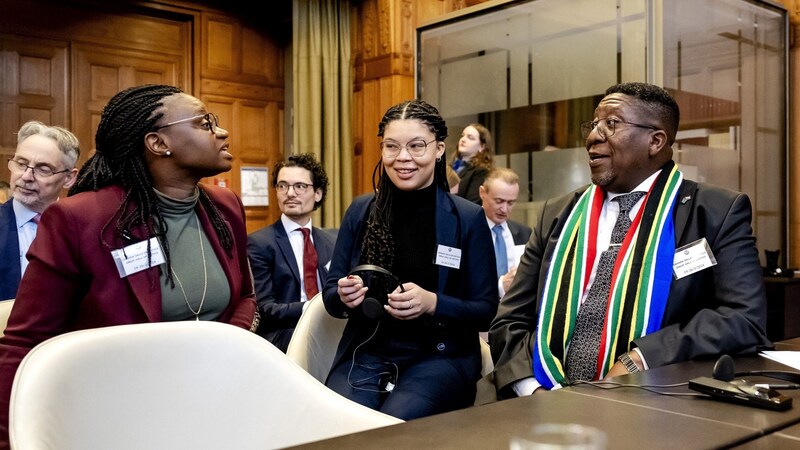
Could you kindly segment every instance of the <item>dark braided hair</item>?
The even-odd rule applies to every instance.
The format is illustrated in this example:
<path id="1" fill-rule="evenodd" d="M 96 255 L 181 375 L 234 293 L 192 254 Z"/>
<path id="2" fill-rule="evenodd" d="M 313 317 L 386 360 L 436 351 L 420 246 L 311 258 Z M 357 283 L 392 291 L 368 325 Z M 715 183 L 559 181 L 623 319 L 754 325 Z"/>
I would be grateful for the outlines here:
<path id="1" fill-rule="evenodd" d="M 103 232 L 115 220 L 115 233 L 125 241 L 131 240 L 130 230 L 140 226 L 144 227 L 147 236 L 158 237 L 163 250 L 168 268 L 170 264 L 169 246 L 166 240 L 166 223 L 162 216 L 158 200 L 153 188 L 153 179 L 146 161 L 144 147 L 144 135 L 156 130 L 156 124 L 163 116 L 163 98 L 184 92 L 177 87 L 165 85 L 143 85 L 124 90 L 113 96 L 103 109 L 95 138 L 96 152 L 81 168 L 76 182 L 69 191 L 69 196 L 88 191 L 96 191 L 109 185 L 120 185 L 125 191 L 125 197 L 114 215 L 104 227 Z M 201 188 L 199 200 L 208 213 L 217 234 L 228 255 L 232 255 L 233 241 L 232 234 L 218 209 Z M 107 248 L 111 248 L 110 244 L 102 242 Z M 171 280 L 171 270 L 167 276 Z"/>
<path id="2" fill-rule="evenodd" d="M 392 212 L 392 193 L 396 188 L 389 178 L 380 159 L 375 168 L 373 174 L 373 188 L 376 192 L 376 197 L 367 221 L 367 229 L 362 246 L 362 257 L 363 263 L 372 264 L 387 268 L 392 267 L 394 260 L 394 241 L 391 234 Z M 397 120 L 419 120 L 433 133 L 437 142 L 445 141 L 447 134 L 447 125 L 436 108 L 422 100 L 416 99 L 405 101 L 389 108 L 379 124 L 378 136 L 383 138 L 386 126 L 390 123 Z M 447 164 L 444 158 L 438 158 L 435 164 L 433 183 L 439 188 L 449 192 L 446 168 Z"/>

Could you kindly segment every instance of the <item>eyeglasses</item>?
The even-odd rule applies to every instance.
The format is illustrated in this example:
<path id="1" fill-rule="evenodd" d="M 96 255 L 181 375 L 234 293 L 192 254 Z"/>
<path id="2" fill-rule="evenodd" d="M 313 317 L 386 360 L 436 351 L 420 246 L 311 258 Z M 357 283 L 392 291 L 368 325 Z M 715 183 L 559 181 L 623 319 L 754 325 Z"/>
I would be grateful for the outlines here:
<path id="1" fill-rule="evenodd" d="M 27 165 L 27 163 L 13 159 L 8 159 L 8 166 L 9 170 L 15 173 L 24 174 L 27 169 L 31 169 L 34 176 L 38 178 L 48 178 L 54 175 L 61 173 L 69 172 L 72 169 L 66 169 L 57 171 L 47 166 L 42 165 L 32 166 Z"/>
<path id="2" fill-rule="evenodd" d="M 429 144 L 437 142 L 436 140 L 428 142 L 421 139 L 417 139 L 408 142 L 403 146 L 394 141 L 383 141 L 379 144 L 384 155 L 388 157 L 396 157 L 404 147 L 412 157 L 420 157 L 424 155 Z"/>
<path id="3" fill-rule="evenodd" d="M 171 122 L 161 126 L 154 128 L 157 130 L 181 123 L 193 121 L 199 119 L 204 119 L 204 121 L 201 125 L 209 131 L 213 133 L 219 126 L 219 120 L 218 115 L 209 113 L 199 115 Z"/>
<path id="4" fill-rule="evenodd" d="M 301 195 L 305 193 L 308 189 L 313 187 L 314 185 L 300 182 L 291 184 L 284 182 L 277 182 L 276 188 L 278 192 L 283 193 L 287 192 L 290 187 L 293 188 L 296 194 Z"/>
<path id="5" fill-rule="evenodd" d="M 634 123 L 632 122 L 628 122 L 618 119 L 603 119 L 599 120 L 582 122 L 580 125 L 581 133 L 583 139 L 587 139 L 591 132 L 597 127 L 598 132 L 604 139 L 613 136 L 617 125 L 620 124 L 626 124 L 632 126 L 654 130 L 658 130 L 659 128 L 653 126 Z"/>

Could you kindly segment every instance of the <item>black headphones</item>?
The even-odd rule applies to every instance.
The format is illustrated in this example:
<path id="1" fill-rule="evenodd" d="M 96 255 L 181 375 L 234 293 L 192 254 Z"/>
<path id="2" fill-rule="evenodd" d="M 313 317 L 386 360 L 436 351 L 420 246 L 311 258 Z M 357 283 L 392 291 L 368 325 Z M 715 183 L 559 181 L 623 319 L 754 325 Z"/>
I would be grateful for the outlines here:
<path id="1" fill-rule="evenodd" d="M 747 376 L 749 375 L 770 377 L 790 382 L 794 384 L 774 385 L 772 384 L 768 386 L 773 389 L 800 389 L 800 373 L 796 372 L 782 371 L 759 370 L 755 371 L 735 372 L 735 365 L 733 359 L 728 354 L 723 354 L 716 362 L 713 368 L 712 374 L 712 378 L 724 381 L 731 381 L 736 377 Z"/>
<path id="2" fill-rule="evenodd" d="M 371 319 L 379 319 L 385 312 L 384 305 L 388 303 L 388 299 L 387 294 L 392 291 L 399 285 L 401 292 L 405 292 L 403 287 L 398 278 L 389 271 L 377 265 L 365 264 L 354 267 L 347 276 L 359 274 L 366 274 L 365 284 L 372 289 L 371 277 L 378 273 L 384 280 L 375 280 L 385 286 L 386 293 L 368 291 L 368 295 L 362 303 L 362 310 L 365 316 Z M 376 295 L 384 298 L 383 302 L 375 298 Z"/>

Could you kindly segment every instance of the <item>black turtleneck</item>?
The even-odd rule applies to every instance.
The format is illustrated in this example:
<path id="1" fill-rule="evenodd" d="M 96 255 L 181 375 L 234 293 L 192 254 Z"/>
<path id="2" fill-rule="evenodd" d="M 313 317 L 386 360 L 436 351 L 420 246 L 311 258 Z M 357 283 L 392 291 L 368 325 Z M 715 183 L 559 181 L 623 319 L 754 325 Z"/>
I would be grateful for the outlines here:
<path id="1" fill-rule="evenodd" d="M 435 220 L 436 202 L 436 187 L 435 183 L 425 188 L 413 191 L 402 191 L 393 187 L 392 215 L 393 219 L 392 232 L 394 240 L 395 256 L 392 272 L 396 275 L 401 282 L 412 281 L 429 291 L 437 292 L 438 270 L 434 263 L 436 240 L 436 224 Z"/>

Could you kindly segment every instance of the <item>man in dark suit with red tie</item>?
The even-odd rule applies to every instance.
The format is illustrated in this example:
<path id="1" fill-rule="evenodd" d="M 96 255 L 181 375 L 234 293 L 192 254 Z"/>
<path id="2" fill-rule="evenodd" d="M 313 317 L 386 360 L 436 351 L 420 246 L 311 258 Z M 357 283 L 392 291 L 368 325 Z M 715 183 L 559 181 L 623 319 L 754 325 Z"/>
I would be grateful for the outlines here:
<path id="1" fill-rule="evenodd" d="M 12 200 L 6 202 L 0 206 L 0 300 L 15 298 L 22 274 L 27 266 L 26 253 L 36 233 L 39 217 L 46 207 L 58 200 L 61 190 L 72 186 L 76 179 L 77 173 L 76 163 L 80 153 L 78 139 L 67 129 L 55 126 L 48 126 L 38 121 L 31 121 L 24 124 L 17 133 L 17 146 L 15 154 L 8 162 Z"/>
<path id="2" fill-rule="evenodd" d="M 261 321 L 257 332 L 285 353 L 297 323 L 304 309 L 319 291 L 326 278 L 335 240 L 334 234 L 312 226 L 311 215 L 323 202 L 328 188 L 328 180 L 324 169 L 311 153 L 290 156 L 286 161 L 277 162 L 272 175 L 272 186 L 276 190 L 281 216 L 276 222 L 249 235 L 248 240 L 248 252 L 251 263 Z"/>

